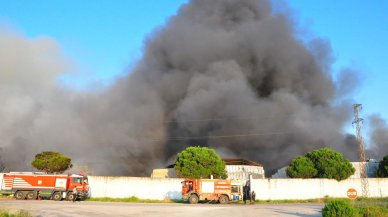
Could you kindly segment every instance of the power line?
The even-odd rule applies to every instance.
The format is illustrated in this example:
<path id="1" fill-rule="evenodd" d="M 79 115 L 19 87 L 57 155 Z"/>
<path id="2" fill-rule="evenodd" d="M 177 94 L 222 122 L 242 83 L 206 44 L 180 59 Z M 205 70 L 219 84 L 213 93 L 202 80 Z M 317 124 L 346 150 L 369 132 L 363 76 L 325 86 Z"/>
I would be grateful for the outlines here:
<path id="1" fill-rule="evenodd" d="M 292 133 L 284 132 L 273 132 L 269 133 L 253 133 L 243 134 L 225 135 L 203 136 L 185 137 L 172 137 L 164 138 L 148 139 L 151 141 L 164 141 L 168 140 L 173 141 L 187 140 L 196 139 L 216 139 L 229 138 L 244 137 L 257 136 L 276 135 L 281 135 L 290 134 Z"/>
<path id="2" fill-rule="evenodd" d="M 177 123 L 196 122 L 204 122 L 217 121 L 221 121 L 240 120 L 244 120 L 261 119 L 270 119 L 279 118 L 279 115 L 271 115 L 273 116 L 261 117 L 254 116 L 240 117 L 235 117 L 221 118 L 217 118 L 199 119 L 190 119 L 175 121 L 166 121 L 163 123 L 169 123 L 167 124 L 173 123 Z M 287 115 L 287 117 L 292 117 L 297 115 L 294 114 L 292 115 Z"/>

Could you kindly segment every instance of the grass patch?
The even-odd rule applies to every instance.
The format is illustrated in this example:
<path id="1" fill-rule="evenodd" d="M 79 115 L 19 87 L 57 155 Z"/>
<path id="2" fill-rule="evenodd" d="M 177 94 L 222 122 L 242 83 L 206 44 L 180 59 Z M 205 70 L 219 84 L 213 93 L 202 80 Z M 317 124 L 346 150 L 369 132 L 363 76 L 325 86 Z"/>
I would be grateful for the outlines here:
<path id="1" fill-rule="evenodd" d="M 0 199 L 6 199 L 11 198 L 14 196 L 11 194 L 0 194 Z"/>
<path id="2" fill-rule="evenodd" d="M 388 198 L 359 198 L 352 200 L 351 200 L 347 198 L 331 198 L 327 197 L 322 200 L 326 203 L 329 202 L 332 200 L 337 200 L 350 201 L 352 204 L 357 205 L 369 205 L 367 204 L 374 205 L 387 205 L 388 207 Z"/>
<path id="3" fill-rule="evenodd" d="M 25 210 L 19 210 L 19 211 L 15 213 L 11 213 L 8 211 L 4 210 L 0 210 L 0 217 L 33 217 L 33 215 L 27 211 Z"/>
<path id="4" fill-rule="evenodd" d="M 330 203 L 338 201 L 340 202 L 342 201 L 347 203 L 356 209 L 358 211 L 352 216 L 357 217 L 388 217 L 388 198 L 360 198 L 353 200 L 352 200 L 345 198 L 325 198 L 325 203 L 326 203 L 325 207 Z M 329 216 L 333 216 L 331 215 L 326 215 Z"/>
<path id="5" fill-rule="evenodd" d="M 383 206 L 365 206 L 367 207 L 358 208 L 360 216 L 363 217 L 388 217 L 388 208 Z"/>
<path id="6" fill-rule="evenodd" d="M 170 203 L 174 201 L 170 200 L 159 200 L 145 199 L 141 199 L 135 196 L 131 196 L 133 197 L 122 198 L 118 198 L 102 197 L 94 197 L 88 198 L 84 201 L 90 201 L 107 202 L 130 202 L 149 203 Z"/>

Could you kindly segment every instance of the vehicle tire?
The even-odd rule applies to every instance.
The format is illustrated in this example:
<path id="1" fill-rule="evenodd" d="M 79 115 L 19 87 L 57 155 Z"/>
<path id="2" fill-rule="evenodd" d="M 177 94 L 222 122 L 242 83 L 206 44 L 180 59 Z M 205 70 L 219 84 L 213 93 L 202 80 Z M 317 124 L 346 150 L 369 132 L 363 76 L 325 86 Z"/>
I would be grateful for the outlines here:
<path id="1" fill-rule="evenodd" d="M 198 203 L 198 199 L 199 200 L 197 195 L 193 194 L 189 197 L 189 202 L 190 204 L 194 204 Z"/>
<path id="2" fill-rule="evenodd" d="M 220 195 L 219 202 L 221 204 L 227 204 L 229 201 L 228 197 L 224 195 L 222 195 L 221 197 Z"/>
<path id="3" fill-rule="evenodd" d="M 52 195 L 52 199 L 56 201 L 61 201 L 62 199 L 62 193 L 60 192 L 56 192 Z"/>
<path id="4" fill-rule="evenodd" d="M 75 196 L 72 192 L 68 192 L 66 199 L 69 201 L 72 201 L 73 200 Z"/>
<path id="5" fill-rule="evenodd" d="M 25 195 L 24 192 L 20 191 L 17 191 L 14 196 L 17 200 L 21 200 L 25 199 Z"/>
<path id="6" fill-rule="evenodd" d="M 37 197 L 37 193 L 34 191 L 30 191 L 26 194 L 26 198 L 29 200 L 35 200 Z"/>

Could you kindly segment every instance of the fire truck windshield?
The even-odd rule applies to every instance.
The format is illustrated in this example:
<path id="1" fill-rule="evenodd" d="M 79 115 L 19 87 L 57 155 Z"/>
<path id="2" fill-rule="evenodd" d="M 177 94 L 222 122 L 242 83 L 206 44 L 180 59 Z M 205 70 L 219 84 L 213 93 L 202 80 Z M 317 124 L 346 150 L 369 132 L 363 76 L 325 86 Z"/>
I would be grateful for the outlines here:
<path id="1" fill-rule="evenodd" d="M 72 182 L 75 183 L 83 184 L 82 183 L 82 178 L 77 178 L 79 177 L 75 178 L 72 178 Z"/>
<path id="2" fill-rule="evenodd" d="M 235 185 L 231 187 L 231 192 L 234 193 L 239 193 L 239 186 L 235 186 Z"/>

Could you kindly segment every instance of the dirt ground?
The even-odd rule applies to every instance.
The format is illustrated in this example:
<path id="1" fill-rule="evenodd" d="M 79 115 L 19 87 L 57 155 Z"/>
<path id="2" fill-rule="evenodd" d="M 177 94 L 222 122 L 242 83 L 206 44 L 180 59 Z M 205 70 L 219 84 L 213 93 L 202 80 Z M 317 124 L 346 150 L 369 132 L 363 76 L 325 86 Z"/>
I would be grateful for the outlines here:
<path id="1" fill-rule="evenodd" d="M 321 216 L 321 210 L 324 204 L 257 204 L 253 205 L 235 204 L 219 205 L 221 204 L 197 204 L 193 205 L 189 204 L 173 203 L 133 203 L 111 202 L 93 202 L 85 201 L 79 202 L 59 201 L 32 201 L 24 200 L 20 201 L 16 200 L 0 200 L 0 209 L 5 209 L 14 212 L 22 209 L 27 210 L 35 216 L 42 217 L 82 217 L 91 216 L 95 217 L 116 216 L 133 216 L 172 217 L 224 216 L 231 216 L 236 217 L 245 216 L 249 217 L 266 216 L 278 216 L 309 217 Z"/>

